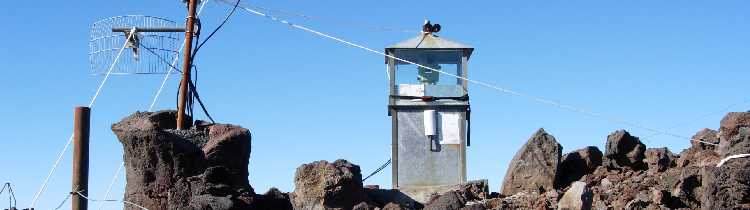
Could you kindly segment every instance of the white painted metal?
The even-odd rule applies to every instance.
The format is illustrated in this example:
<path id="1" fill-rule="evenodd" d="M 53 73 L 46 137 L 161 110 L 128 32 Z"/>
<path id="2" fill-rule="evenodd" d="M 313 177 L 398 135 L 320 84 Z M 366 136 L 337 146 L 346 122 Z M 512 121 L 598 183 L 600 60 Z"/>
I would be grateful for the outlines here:
<path id="1" fill-rule="evenodd" d="M 432 137 L 436 136 L 437 132 L 437 125 L 436 114 L 435 110 L 424 110 L 424 124 L 425 136 Z"/>

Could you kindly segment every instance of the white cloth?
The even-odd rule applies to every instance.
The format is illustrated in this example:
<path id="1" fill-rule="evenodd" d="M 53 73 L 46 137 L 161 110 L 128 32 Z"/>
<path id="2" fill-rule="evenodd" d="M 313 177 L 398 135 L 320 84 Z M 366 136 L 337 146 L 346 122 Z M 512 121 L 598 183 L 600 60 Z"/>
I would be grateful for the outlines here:
<path id="1" fill-rule="evenodd" d="M 439 112 L 439 126 L 440 144 L 460 144 L 461 137 L 459 129 L 460 123 L 460 113 L 456 112 Z"/>

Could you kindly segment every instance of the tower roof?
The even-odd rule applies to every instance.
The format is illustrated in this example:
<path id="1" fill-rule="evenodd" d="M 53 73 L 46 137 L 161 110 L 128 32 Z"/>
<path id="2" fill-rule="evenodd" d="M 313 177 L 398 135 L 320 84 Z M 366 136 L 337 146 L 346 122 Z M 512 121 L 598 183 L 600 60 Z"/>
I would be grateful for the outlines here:
<path id="1" fill-rule="evenodd" d="M 469 57 L 471 55 L 474 49 L 473 47 L 460 43 L 448 40 L 438 36 L 431 33 L 422 33 L 416 37 L 398 43 L 393 45 L 386 48 L 386 50 L 397 49 L 448 49 L 463 50 L 467 52 Z"/>

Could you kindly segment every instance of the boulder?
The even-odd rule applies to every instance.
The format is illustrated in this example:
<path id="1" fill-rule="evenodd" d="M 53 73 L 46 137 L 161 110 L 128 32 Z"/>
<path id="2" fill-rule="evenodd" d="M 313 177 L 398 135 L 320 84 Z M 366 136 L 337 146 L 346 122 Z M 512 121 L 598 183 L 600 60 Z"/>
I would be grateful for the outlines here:
<path id="1" fill-rule="evenodd" d="M 688 167 L 682 169 L 676 184 L 672 190 L 671 194 L 682 203 L 688 207 L 692 209 L 701 208 L 701 199 L 704 194 L 704 185 L 702 181 L 703 172 L 701 167 Z"/>
<path id="2" fill-rule="evenodd" d="M 719 144 L 719 134 L 717 131 L 705 128 L 698 132 L 692 137 L 691 142 L 692 146 L 679 154 L 679 157 L 676 161 L 676 167 L 689 167 L 696 166 L 700 167 L 707 166 L 714 166 L 722 159 L 718 152 L 718 146 L 704 143 L 705 142 L 715 144 Z"/>
<path id="3" fill-rule="evenodd" d="M 700 150 L 713 150 L 716 148 L 714 144 L 719 144 L 719 133 L 715 130 L 704 128 L 695 134 L 691 139 L 692 139 L 691 144 L 691 148 L 694 148 Z M 712 144 L 707 144 L 703 142 L 707 142 Z"/>
<path id="4" fill-rule="evenodd" d="M 720 136 L 718 152 L 720 156 L 725 157 L 730 155 L 750 153 L 750 112 L 730 112 L 721 120 L 720 127 Z"/>
<path id="5" fill-rule="evenodd" d="M 631 135 L 626 130 L 618 130 L 609 135 L 608 134 L 605 152 L 605 165 L 611 169 L 620 169 L 626 167 L 636 170 L 642 170 L 647 168 L 643 160 L 645 157 L 644 153 L 646 149 L 646 147 L 638 138 Z"/>
<path id="6" fill-rule="evenodd" d="M 675 158 L 674 154 L 669 151 L 666 147 L 662 148 L 650 148 L 645 151 L 645 158 L 644 162 L 648 165 L 648 173 L 652 175 L 665 171 L 668 168 L 674 165 Z"/>
<path id="7" fill-rule="evenodd" d="M 561 154 L 562 146 L 557 142 L 553 136 L 545 132 L 544 129 L 539 129 L 515 155 L 510 163 L 503 182 L 501 193 L 505 195 L 513 195 L 519 192 L 531 191 L 539 193 L 545 191 L 554 190 L 554 183 L 557 172 Z"/>
<path id="8" fill-rule="evenodd" d="M 487 198 L 490 194 L 487 180 L 475 180 L 462 183 L 449 185 L 421 186 L 402 186 L 398 188 L 398 191 L 413 200 L 420 203 L 427 203 L 436 196 L 452 191 L 458 192 L 466 201 L 479 200 Z M 406 203 L 398 202 L 407 207 L 411 206 Z"/>
<path id="9" fill-rule="evenodd" d="M 471 201 L 482 200 L 486 199 L 490 196 L 488 180 L 484 179 L 480 180 L 469 181 L 465 183 L 459 185 L 458 189 L 456 190 L 462 198 L 466 201 Z"/>
<path id="10" fill-rule="evenodd" d="M 720 167 L 704 167 L 702 179 L 704 193 L 701 200 L 702 205 L 702 209 L 750 209 L 750 160 L 744 158 L 731 161 Z"/>
<path id="11" fill-rule="evenodd" d="M 572 183 L 570 187 L 563 195 L 563 196 L 557 204 L 557 210 L 590 210 L 592 207 L 593 195 L 591 190 L 585 182 L 576 181 Z"/>
<path id="12" fill-rule="evenodd" d="M 459 210 L 465 206 L 466 202 L 456 191 L 451 191 L 433 198 L 430 202 L 426 204 L 423 210 Z"/>
<path id="13" fill-rule="evenodd" d="M 460 184 L 452 186 L 447 186 L 443 189 L 438 190 L 435 194 L 444 193 L 438 197 L 433 196 L 429 199 L 427 206 L 433 206 L 431 208 L 438 208 L 438 209 L 449 201 L 459 201 L 465 204 L 471 203 L 474 205 L 467 205 L 461 208 L 462 210 L 479 209 L 483 209 L 483 205 L 475 205 L 490 197 L 488 181 L 486 180 L 473 180 L 475 181 L 470 181 Z M 457 199 L 453 199 L 453 194 L 459 195 Z M 403 206 L 409 207 L 409 205 L 405 205 Z M 448 206 L 454 206 L 453 204 Z"/>
<path id="14" fill-rule="evenodd" d="M 254 193 L 248 182 L 247 166 L 250 154 L 250 132 L 246 129 L 232 125 L 214 124 L 201 129 L 175 130 L 176 111 L 162 111 L 158 112 L 137 112 L 112 125 L 112 129 L 123 146 L 127 181 L 124 199 L 152 210 L 175 209 L 211 209 L 215 210 L 248 208 L 251 204 Z M 137 209 L 133 206 L 126 205 L 124 209 Z"/>
<path id="15" fill-rule="evenodd" d="M 739 134 L 735 136 L 728 139 L 725 143 L 721 143 L 719 146 L 720 155 L 723 154 L 722 158 L 723 157 L 727 157 L 732 155 L 745 154 L 750 154 L 750 127 L 744 127 L 740 129 Z"/>
<path id="16" fill-rule="evenodd" d="M 555 183 L 556 189 L 561 189 L 569 186 L 572 182 L 577 181 L 583 177 L 584 175 L 592 173 L 598 167 L 602 165 L 602 160 L 603 154 L 596 146 L 590 146 L 569 153 L 562 156 L 561 159 Z"/>
<path id="17" fill-rule="evenodd" d="M 720 140 L 728 139 L 739 134 L 740 132 L 740 128 L 746 127 L 750 127 L 750 112 L 729 112 L 720 122 Z"/>
<path id="18" fill-rule="evenodd" d="M 265 194 L 261 195 L 256 195 L 251 209 L 264 209 L 285 210 L 292 210 L 293 208 L 290 199 L 289 195 L 280 191 L 276 188 L 270 188 Z"/>
<path id="19" fill-rule="evenodd" d="M 295 189 L 291 197 L 292 203 L 295 210 L 311 210 L 334 209 L 351 209 L 355 206 L 366 200 L 363 188 L 360 167 L 345 160 L 340 159 L 332 163 L 325 161 L 318 161 L 303 165 L 297 168 L 295 175 Z"/>
<path id="20" fill-rule="evenodd" d="M 672 196 L 670 192 L 665 190 L 653 189 L 651 195 L 651 202 L 656 205 L 670 209 L 674 209 L 685 208 L 687 207 L 680 201 Z"/>
<path id="21" fill-rule="evenodd" d="M 676 161 L 676 167 L 695 167 L 712 166 L 716 166 L 722 158 L 716 151 L 712 150 L 702 150 L 691 148 L 683 151 L 679 156 Z"/>
<path id="22" fill-rule="evenodd" d="M 226 169 L 227 175 L 220 178 L 229 185 L 236 186 L 247 185 L 244 187 L 249 187 L 248 180 L 249 173 L 248 168 L 251 147 L 249 139 L 251 138 L 249 131 L 245 129 L 240 129 L 236 126 L 220 124 L 216 124 L 208 128 L 208 140 L 202 148 L 206 162 L 209 167 L 214 166 L 221 166 Z"/>

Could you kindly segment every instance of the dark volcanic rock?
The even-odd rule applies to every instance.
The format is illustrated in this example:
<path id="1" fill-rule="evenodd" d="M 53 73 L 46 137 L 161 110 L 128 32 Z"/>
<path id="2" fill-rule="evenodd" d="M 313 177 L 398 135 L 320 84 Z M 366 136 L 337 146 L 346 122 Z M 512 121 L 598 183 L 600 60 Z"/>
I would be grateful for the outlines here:
<path id="1" fill-rule="evenodd" d="M 682 170 L 679 176 L 678 181 L 673 190 L 671 194 L 681 201 L 683 204 L 693 209 L 700 208 L 701 204 L 701 199 L 704 195 L 704 191 L 702 179 L 703 173 L 701 167 L 687 167 Z"/>
<path id="2" fill-rule="evenodd" d="M 592 173 L 596 168 L 602 165 L 602 153 L 596 146 L 591 146 L 568 153 L 562 156 L 559 167 L 555 184 L 557 189 L 561 189 L 567 187 L 573 182 L 578 180 L 584 176 L 584 175 Z"/>
<path id="3" fill-rule="evenodd" d="M 723 157 L 730 156 L 728 155 L 745 154 L 750 153 L 750 112 L 731 112 L 724 117 L 721 121 L 720 132 L 720 141 L 718 151 L 719 155 Z"/>
<path id="4" fill-rule="evenodd" d="M 750 153 L 750 112 L 729 113 L 722 121 L 720 132 L 704 129 L 695 134 L 692 139 L 705 142 L 691 141 L 691 147 L 677 155 L 673 154 L 666 148 L 648 148 L 636 137 L 623 130 L 616 131 L 608 136 L 604 158 L 600 154 L 601 166 L 597 164 L 595 147 L 575 151 L 565 155 L 560 159 L 555 182 L 555 190 L 567 190 L 560 200 L 556 200 L 559 191 L 533 190 L 540 185 L 533 181 L 520 182 L 516 185 L 503 184 L 503 193 L 506 197 L 488 199 L 483 202 L 486 209 L 583 209 L 589 208 L 606 210 L 613 209 L 750 209 L 750 158 L 745 157 L 730 160 L 720 167 L 715 166 L 722 158 L 731 155 Z M 508 173 L 524 171 L 522 180 L 537 180 L 544 169 L 534 170 L 518 170 L 518 165 L 531 165 L 533 158 L 524 158 L 530 148 L 535 148 L 529 141 L 514 158 Z M 583 185 L 590 189 L 591 204 L 579 205 L 572 201 L 587 201 L 587 193 L 576 193 Z M 506 192 L 506 186 L 512 186 L 522 190 Z M 543 168 L 544 164 L 537 164 L 537 168 Z M 569 186 L 572 181 L 579 186 Z M 546 154 L 546 159 L 555 156 Z M 509 180 L 507 175 L 505 182 Z"/>
<path id="5" fill-rule="evenodd" d="M 716 148 L 714 145 L 704 143 L 702 142 L 706 142 L 714 144 L 719 144 L 719 133 L 715 130 L 704 128 L 704 129 L 695 134 L 692 138 L 693 141 L 691 141 L 692 148 L 694 148 L 702 150 L 712 150 Z"/>
<path id="6" fill-rule="evenodd" d="M 245 129 L 238 129 L 238 127 L 231 125 L 217 124 L 209 127 L 209 137 L 208 142 L 204 145 L 202 149 L 206 159 L 208 166 L 223 166 L 227 171 L 227 175 L 220 178 L 225 181 L 227 185 L 250 187 L 248 181 L 248 166 L 250 155 L 250 149 L 251 147 L 249 139 L 251 138 L 249 131 Z"/>
<path id="7" fill-rule="evenodd" d="M 450 191 L 433 199 L 427 204 L 425 206 L 422 210 L 458 210 L 462 208 L 467 203 L 456 191 Z"/>
<path id="8" fill-rule="evenodd" d="M 351 209 L 367 199 L 363 189 L 361 172 L 359 166 L 352 164 L 345 160 L 337 160 L 332 163 L 325 161 L 318 161 L 298 167 L 295 176 L 295 190 L 291 196 L 294 209 L 299 210 L 341 209 Z"/>
<path id="9" fill-rule="evenodd" d="M 557 204 L 557 209 L 564 210 L 590 210 L 592 206 L 593 196 L 592 192 L 585 182 L 577 182 L 579 181 L 573 183 L 569 189 L 563 194 L 563 196 Z"/>
<path id="10" fill-rule="evenodd" d="M 730 112 L 721 120 L 720 125 L 720 136 L 721 140 L 728 139 L 737 135 L 740 134 L 740 128 L 744 127 L 749 128 L 750 126 L 750 112 Z"/>
<path id="11" fill-rule="evenodd" d="M 246 129 L 231 125 L 214 125 L 205 130 L 174 130 L 176 111 L 162 111 L 160 112 L 137 112 L 113 125 L 112 129 L 123 146 L 127 180 L 125 196 L 125 200 L 136 203 L 152 210 L 177 209 L 243 209 L 248 207 L 254 193 L 247 180 L 247 165 L 250 153 L 250 132 Z M 136 209 L 127 204 L 124 209 Z"/>
<path id="12" fill-rule="evenodd" d="M 488 198 L 490 193 L 489 188 L 488 180 L 481 180 L 469 181 L 460 185 L 457 191 L 465 201 L 483 200 Z"/>
<path id="13" fill-rule="evenodd" d="M 646 169 L 646 165 L 642 162 L 645 157 L 644 154 L 646 147 L 637 137 L 631 136 L 626 130 L 618 130 L 608 136 L 607 139 L 605 154 L 605 165 L 611 169 L 617 169 L 627 167 L 637 170 Z"/>
<path id="14" fill-rule="evenodd" d="M 671 209 L 685 208 L 686 206 L 680 201 L 672 196 L 671 193 L 665 190 L 652 190 L 651 197 L 651 201 L 653 204 L 665 207 Z"/>
<path id="15" fill-rule="evenodd" d="M 502 185 L 502 189 L 501 193 L 505 195 L 513 195 L 519 192 L 532 191 L 537 193 L 552 190 L 554 190 L 554 183 L 557 172 L 561 154 L 562 146 L 557 142 L 553 136 L 546 133 L 543 129 L 539 129 L 515 155 L 509 166 Z"/>
<path id="16" fill-rule="evenodd" d="M 680 153 L 679 157 L 676 161 L 676 167 L 709 166 L 714 166 L 720 161 L 721 157 L 716 151 L 717 147 L 713 145 L 706 144 L 698 141 L 698 140 L 713 143 L 719 143 L 718 132 L 708 129 L 703 129 L 697 133 L 693 136 L 691 142 L 692 146 Z"/>
<path id="17" fill-rule="evenodd" d="M 704 190 L 702 200 L 702 209 L 750 209 L 750 160 L 745 159 L 736 159 L 727 163 L 721 167 L 705 167 L 703 172 L 702 180 Z"/>
<path id="18" fill-rule="evenodd" d="M 668 168 L 674 165 L 675 158 L 674 154 L 669 151 L 666 147 L 662 148 L 650 148 L 645 151 L 645 157 L 646 157 L 644 161 L 647 165 L 649 174 L 654 174 L 665 171 Z"/>
<path id="19" fill-rule="evenodd" d="M 703 209 L 750 209 L 750 160 L 747 158 L 739 158 L 728 161 L 720 167 L 715 167 L 707 166 L 702 168 L 702 184 L 703 191 L 701 199 Z M 732 155 L 750 153 L 750 112 L 733 112 L 728 114 L 721 120 L 719 145 L 718 150 L 719 155 L 724 157 Z"/>
<path id="20" fill-rule="evenodd" d="M 713 150 L 699 150 L 691 148 L 692 149 L 687 149 L 680 153 L 679 157 L 676 161 L 676 167 L 691 167 L 695 166 L 699 167 L 706 166 L 715 166 L 722 158 Z"/>
<path id="21" fill-rule="evenodd" d="M 290 199 L 289 195 L 280 191 L 276 188 L 270 188 L 265 194 L 261 195 L 256 195 L 252 203 L 252 209 L 256 209 L 260 210 L 264 209 L 283 210 L 292 210 L 293 208 Z"/>

